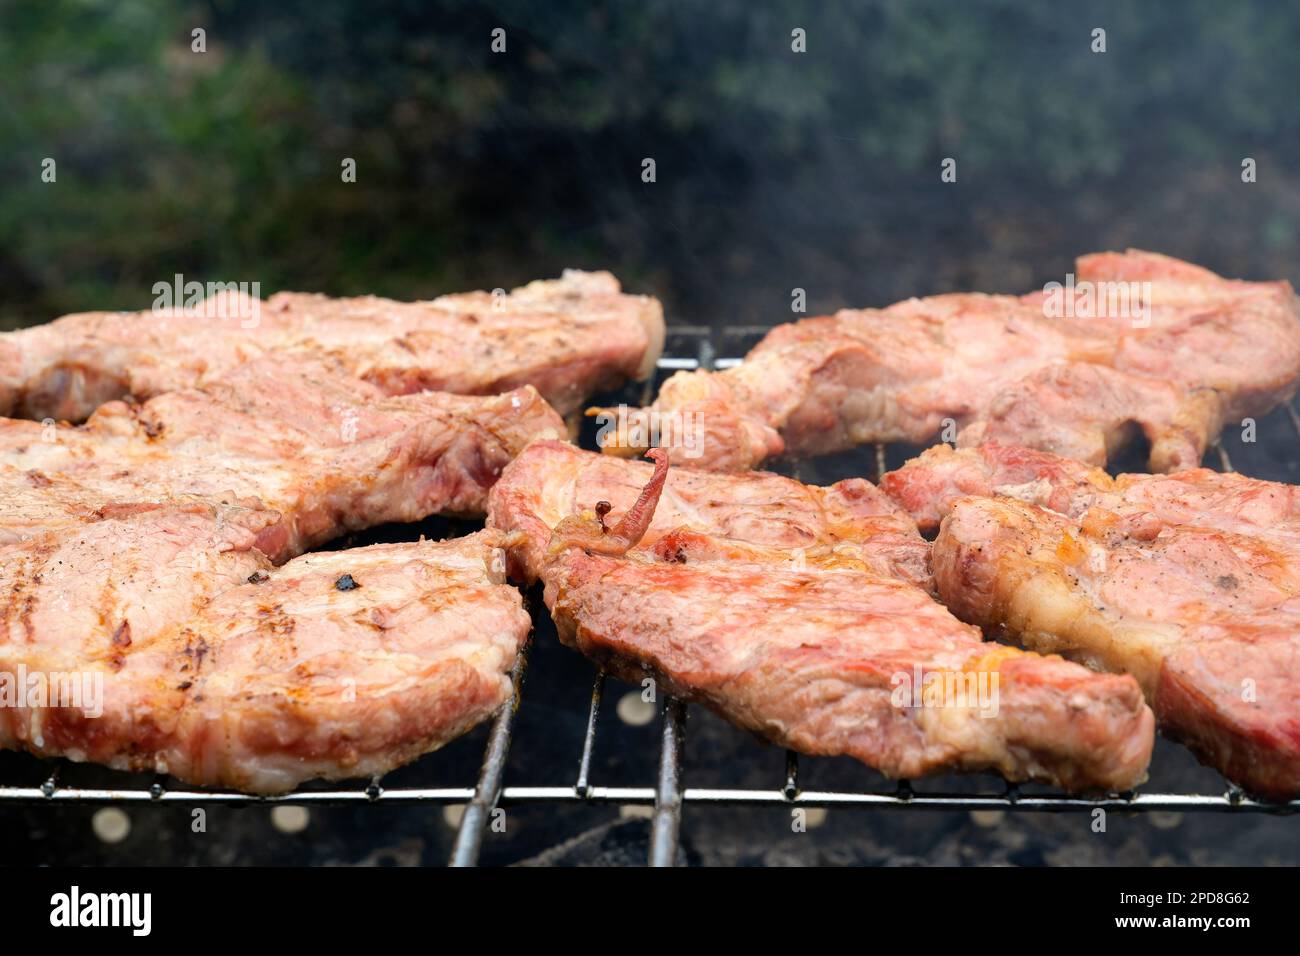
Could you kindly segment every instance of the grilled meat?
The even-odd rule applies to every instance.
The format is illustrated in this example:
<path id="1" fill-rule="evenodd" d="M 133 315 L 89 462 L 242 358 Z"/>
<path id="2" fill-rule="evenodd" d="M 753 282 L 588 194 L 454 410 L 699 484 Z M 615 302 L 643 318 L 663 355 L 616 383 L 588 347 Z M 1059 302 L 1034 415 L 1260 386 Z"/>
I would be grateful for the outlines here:
<path id="1" fill-rule="evenodd" d="M 474 395 L 495 394 L 531 384 L 562 414 L 579 408 L 589 394 L 632 377 L 643 378 L 653 369 L 663 344 L 663 309 L 654 298 L 624 295 L 611 274 L 570 271 L 558 280 L 536 281 L 503 296 L 480 292 L 446 296 L 427 302 L 402 303 L 371 296 L 336 300 L 320 295 L 277 293 L 264 303 L 236 292 L 223 292 L 195 307 L 154 312 L 76 314 L 42 326 L 0 334 L 0 415 L 81 421 L 103 402 L 128 396 L 141 399 L 194 386 L 258 356 L 302 354 L 332 360 L 391 395 L 428 389 Z"/>
<path id="2" fill-rule="evenodd" d="M 1087 464 L 1103 465 L 1141 431 L 1151 444 L 1147 465 L 1156 473 L 1199 467 L 1207 447 L 1227 422 L 1221 393 L 1211 388 L 1190 388 L 1164 380 L 1143 377 L 1101 365 L 1075 362 L 1048 366 L 1002 389 L 979 417 L 957 435 L 958 447 L 976 447 L 989 441 L 1040 449 Z"/>
<path id="3" fill-rule="evenodd" d="M 1132 674 L 1140 683 L 1166 734 L 1187 743 L 1200 758 L 1252 792 L 1284 800 L 1300 795 L 1300 720 L 1296 712 L 1300 669 L 1300 488 L 1201 469 L 1166 476 L 1081 474 L 1069 463 L 1048 461 L 1035 478 L 1019 450 L 985 450 L 929 454 L 901 471 L 899 484 L 918 497 L 924 487 L 939 492 L 928 513 L 946 513 L 932 556 L 939 594 L 958 618 L 1011 636 L 1030 650 L 1062 654 L 1105 670 Z M 954 474 L 967 490 L 975 490 L 981 470 L 997 497 L 963 497 L 952 494 Z"/>
<path id="4" fill-rule="evenodd" d="M 386 522 L 419 520 L 433 513 L 483 514 L 487 491 L 505 465 L 532 437 L 564 434 L 564 423 L 530 386 L 488 398 L 432 392 L 386 398 L 374 385 L 339 375 L 329 362 L 267 358 L 233 369 L 202 387 L 166 393 L 140 406 L 114 401 L 101 406 L 84 426 L 50 425 L 18 420 L 0 420 L 0 542 L 11 542 L 44 530 L 76 525 L 105 505 L 201 496 L 214 501 L 258 501 L 282 514 L 283 520 L 260 535 L 259 546 L 274 562 L 286 559 L 341 533 Z"/>
<path id="5" fill-rule="evenodd" d="M 1229 281 L 1198 267 L 1148 252 L 1086 255 L 1077 264 L 1078 283 L 1073 289 L 1022 296 L 956 294 L 909 300 L 878 310 L 850 310 L 776 327 L 735 367 L 719 372 L 680 372 L 668 380 L 641 423 L 651 433 L 690 434 L 697 467 L 740 472 L 779 452 L 813 456 L 869 442 L 929 443 L 937 434 L 970 446 L 989 439 L 1055 451 L 1097 465 L 1140 428 L 1152 443 L 1150 466 L 1159 472 L 1198 465 L 1208 441 L 1228 422 L 1266 412 L 1293 394 L 1300 374 L 1300 308 L 1289 284 Z"/>
<path id="6" fill-rule="evenodd" d="M 946 445 L 936 445 L 882 478 L 879 487 L 912 516 L 922 531 L 934 531 L 957 499 L 970 496 L 1005 496 L 1076 517 L 1113 488 L 1113 480 L 1105 471 L 1074 460 L 1046 452 L 990 442 L 979 447 L 955 450 Z"/>
<path id="7" fill-rule="evenodd" d="M 453 541 L 386 545 L 300 557 L 277 569 L 255 548 L 260 534 L 279 518 L 265 509 L 180 502 L 115 510 L 72 531 L 45 532 L 25 542 L 0 546 L 0 593 L 6 596 L 0 623 L 0 671 L 66 688 L 82 686 L 83 699 L 53 698 L 43 705 L 0 708 L 0 745 L 126 769 L 168 773 L 195 785 L 229 786 L 252 792 L 281 792 L 311 778 L 341 779 L 381 773 L 434 749 L 489 716 L 510 696 L 508 672 L 531 623 L 517 591 L 501 581 L 500 535 L 490 530 Z M 103 688 L 96 708 L 92 699 L 95 680 Z"/>
<path id="8" fill-rule="evenodd" d="M 521 564 L 540 577 L 561 638 L 625 680 L 653 677 L 664 691 L 702 704 L 774 742 L 814 755 L 848 754 L 894 777 L 909 777 L 946 770 L 995 770 L 1014 780 L 1043 779 L 1071 790 L 1128 788 L 1144 778 L 1152 744 L 1153 718 L 1132 678 L 1097 675 L 1077 665 L 983 642 L 979 631 L 957 621 L 918 585 L 917 557 L 924 559 L 925 542 L 870 486 L 848 481 L 829 489 L 809 488 L 771 475 L 719 476 L 668 470 L 662 451 L 653 477 L 639 464 L 572 453 L 535 443 L 511 465 L 492 493 L 491 522 L 524 532 Z M 586 494 L 619 507 L 574 514 Z M 638 500 L 628 501 L 628 487 L 636 481 L 646 485 Z M 547 521 L 556 523 L 543 550 L 540 541 Z"/>
<path id="9" fill-rule="evenodd" d="M 871 549 L 858 555 L 878 567 L 883 574 L 929 588 L 928 550 L 909 519 L 869 482 L 853 478 L 822 489 L 766 472 L 736 476 L 674 468 L 668 475 L 652 519 L 631 553 L 645 551 L 671 530 L 686 528 L 728 540 L 782 548 L 794 557 L 848 550 L 861 552 L 861 543 L 871 541 Z M 610 526 L 623 519 L 653 475 L 651 465 L 586 452 L 564 442 L 539 440 L 529 445 L 504 471 L 489 496 L 489 526 L 525 534 L 522 543 L 511 550 L 511 576 L 531 583 L 538 579 L 554 527 L 565 517 L 595 508 L 600 501 L 609 505 L 603 520 Z"/>

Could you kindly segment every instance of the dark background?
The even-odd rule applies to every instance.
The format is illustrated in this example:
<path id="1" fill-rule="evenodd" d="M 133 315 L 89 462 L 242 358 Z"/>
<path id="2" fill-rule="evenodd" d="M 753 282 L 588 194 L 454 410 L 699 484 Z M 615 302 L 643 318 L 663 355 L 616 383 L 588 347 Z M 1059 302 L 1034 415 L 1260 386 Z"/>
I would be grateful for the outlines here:
<path id="1" fill-rule="evenodd" d="M 1134 245 L 1188 258 L 1235 277 L 1296 279 L 1300 204 L 1300 5 L 1274 2 L 1049 3 L 1042 0 L 847 3 L 655 0 L 603 4 L 565 0 L 471 3 L 211 0 L 207 3 L 16 1 L 0 5 L 0 323 L 24 325 L 74 310 L 148 307 L 153 283 L 179 272 L 199 281 L 261 281 L 263 295 L 282 288 L 416 298 L 469 288 L 506 287 L 571 266 L 612 268 L 631 290 L 661 295 L 674 322 L 771 324 L 789 317 L 790 289 L 806 288 L 811 312 L 949 290 L 1023 291 L 1064 275 L 1077 253 Z M 942 158 L 958 160 L 958 183 L 940 183 Z M 57 183 L 40 182 L 42 158 L 57 160 Z M 1242 158 L 1257 160 L 1258 182 L 1241 182 Z M 193 28 L 207 30 L 207 53 L 190 52 Z M 342 158 L 357 160 L 357 183 L 341 182 Z M 1107 53 L 1091 53 L 1093 27 L 1106 29 Z M 791 29 L 807 31 L 807 53 L 791 52 Z M 506 29 L 507 52 L 491 53 L 490 32 Z M 656 159 L 657 182 L 641 182 L 641 160 Z"/>
<path id="2" fill-rule="evenodd" d="M 611 268 L 631 291 L 660 295 L 672 324 L 768 325 L 789 319 L 791 288 L 806 288 L 810 313 L 956 289 L 1021 292 L 1063 276 L 1078 253 L 1133 245 L 1187 258 L 1234 277 L 1300 279 L 1300 5 L 1232 2 L 1054 4 L 1033 0 L 943 3 L 637 2 L 172 2 L 47 0 L 0 4 L 0 327 L 31 324 L 74 310 L 149 307 L 155 281 L 260 281 L 262 288 L 419 298 L 470 288 L 507 287 L 569 267 Z M 681 838 L 687 860 L 708 863 L 1300 863 L 1296 819 L 1169 814 L 1111 818 L 1107 834 L 1092 833 L 1087 815 L 989 815 L 835 811 L 806 834 L 791 833 L 788 810 L 687 809 Z M 132 832 L 120 845 L 94 839 L 89 808 L 44 806 L 0 810 L 3 863 L 442 863 L 455 832 L 438 807 L 313 809 L 308 830 L 291 836 L 273 829 L 266 809 L 210 809 L 207 834 L 192 834 L 188 809 L 131 808 Z M 539 634 L 506 784 L 567 785 L 578 772 L 591 665 Z M 611 808 L 512 809 L 507 834 L 486 836 L 484 863 L 644 861 L 646 823 Z M 780 786 L 784 755 L 692 707 L 684 768 L 688 786 Z M 650 786 L 658 750 L 659 724 L 629 728 L 614 713 L 626 687 L 608 685 L 592 782 L 603 785 Z M 469 786 L 487 733 L 485 727 L 386 779 L 386 785 Z M 1218 793 L 1223 783 L 1178 747 L 1161 742 L 1148 789 Z M 1263 426 L 1257 446 L 1229 446 L 1245 472 L 1294 479 L 1294 433 Z M 805 788 L 863 790 L 887 785 L 853 761 L 804 761 Z M 49 767 L 22 755 L 0 755 L 0 781 L 39 784 Z M 71 767 L 65 783 L 149 785 L 90 767 Z M 961 777 L 927 787 L 1000 792 L 999 780 Z M 942 158 L 957 159 L 958 182 L 940 182 Z M 507 30 L 506 53 L 489 51 L 493 28 Z M 193 28 L 206 29 L 207 53 L 190 52 Z M 40 181 L 43 158 L 57 160 L 57 183 Z M 357 183 L 340 181 L 343 158 L 357 160 Z M 1257 160 L 1258 182 L 1241 182 L 1243 158 Z M 1106 29 L 1107 53 L 1091 53 L 1093 28 Z M 807 31 L 807 53 L 791 52 L 793 28 Z M 656 159 L 657 182 L 641 182 L 643 158 Z"/>

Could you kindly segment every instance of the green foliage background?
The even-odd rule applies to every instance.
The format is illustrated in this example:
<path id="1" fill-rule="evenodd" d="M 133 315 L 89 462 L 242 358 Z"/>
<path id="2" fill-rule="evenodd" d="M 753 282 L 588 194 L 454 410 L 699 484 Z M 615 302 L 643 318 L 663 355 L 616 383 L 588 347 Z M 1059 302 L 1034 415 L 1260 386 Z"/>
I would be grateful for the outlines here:
<path id="1" fill-rule="evenodd" d="M 773 323 L 787 318 L 790 287 L 806 287 L 812 308 L 871 303 L 951 288 L 1022 289 L 1060 275 L 1078 252 L 1134 244 L 1185 256 L 1234 275 L 1295 278 L 1300 204 L 1300 6 L 1278 3 L 1169 2 L 1057 4 L 1031 0 L 828 3 L 662 0 L 627 2 L 254 2 L 158 3 L 147 0 L 17 0 L 0 5 L 0 325 L 26 324 L 78 309 L 146 307 L 152 284 L 180 271 L 190 278 L 261 282 L 264 295 L 279 288 L 420 297 L 460 288 L 509 285 L 571 265 L 612 267 L 630 287 L 664 296 L 676 321 Z M 939 162 L 957 158 L 958 184 L 939 183 Z M 1259 182 L 1240 182 L 1242 157 L 1258 160 Z M 342 157 L 357 159 L 358 182 L 340 182 Z M 808 53 L 791 53 L 790 30 L 806 29 Z M 1107 53 L 1090 52 L 1092 28 L 1107 29 Z M 656 159 L 658 182 L 641 183 L 641 159 Z M 57 160 L 57 183 L 40 181 L 42 158 Z M 507 52 L 491 53 L 490 31 L 507 30 Z M 207 53 L 190 51 L 193 28 L 207 30 Z"/>

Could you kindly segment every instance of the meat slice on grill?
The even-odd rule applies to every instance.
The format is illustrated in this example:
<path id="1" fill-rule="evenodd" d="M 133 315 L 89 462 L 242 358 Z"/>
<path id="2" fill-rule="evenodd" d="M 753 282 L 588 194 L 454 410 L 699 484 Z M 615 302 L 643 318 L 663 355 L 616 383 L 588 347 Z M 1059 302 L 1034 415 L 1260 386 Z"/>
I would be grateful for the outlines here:
<path id="1" fill-rule="evenodd" d="M 1175 470 L 1198 465 L 1207 443 L 1229 422 L 1263 414 L 1294 393 L 1300 373 L 1300 307 L 1289 283 L 1229 281 L 1198 267 L 1147 252 L 1086 255 L 1075 266 L 1079 282 L 1073 292 L 1021 296 L 956 294 L 909 300 L 878 310 L 850 310 L 775 327 L 738 366 L 718 372 L 679 372 L 665 383 L 654 405 L 634 424 L 681 446 L 695 466 L 739 472 L 779 453 L 814 456 L 868 442 L 928 443 L 938 435 L 970 445 L 989 439 L 1059 452 L 1097 465 L 1140 429 L 1150 441 L 1152 470 Z"/>
<path id="2" fill-rule="evenodd" d="M 82 427 L 0 419 L 0 542 L 19 540 L 38 531 L 74 525 L 110 502 L 159 502 L 186 496 L 233 501 L 257 500 L 282 514 L 283 521 L 262 533 L 258 546 L 277 563 L 344 532 L 387 522 L 415 521 L 434 513 L 478 515 L 486 511 L 487 491 L 508 461 L 534 437 L 563 435 L 564 423 L 530 386 L 491 398 L 431 392 L 387 398 L 373 385 L 337 374 L 329 363 L 269 358 L 247 364 L 197 388 L 166 393 L 139 406 L 116 401 L 105 404 Z"/>
<path id="3" fill-rule="evenodd" d="M 1208 446 L 1227 422 L 1222 394 L 1212 388 L 1193 388 L 1159 379 L 1142 377 L 1098 364 L 1075 362 L 1048 366 L 1000 390 L 981 415 L 957 435 L 957 447 L 976 447 L 989 441 L 1039 449 L 1092 465 L 1103 465 L 1141 431 L 1150 444 L 1148 466 L 1159 473 L 1198 467 Z M 1252 410 L 1262 413 L 1267 406 L 1259 405 Z"/>
<path id="4" fill-rule="evenodd" d="M 928 547 L 918 536 L 911 520 L 881 492 L 863 479 L 849 479 L 828 487 L 810 486 L 772 473 L 727 475 L 674 467 L 668 475 L 652 519 L 630 553 L 641 553 L 671 531 L 685 528 L 722 539 L 784 549 L 794 561 L 831 553 L 854 553 L 886 574 L 929 588 Z M 559 441 L 538 440 L 529 445 L 504 471 L 489 496 L 489 526 L 524 533 L 523 542 L 511 550 L 512 576 L 530 583 L 538 579 L 554 526 L 569 515 L 594 512 L 600 501 L 609 506 L 604 519 L 610 526 L 623 519 L 653 475 L 649 464 L 591 453 Z M 868 552 L 860 546 L 871 541 Z"/>
<path id="5" fill-rule="evenodd" d="M 81 421 L 103 402 L 130 396 L 140 399 L 194 386 L 256 357 L 298 352 L 332 360 L 391 395 L 428 390 L 487 396 L 532 384 L 561 414 L 576 410 L 592 392 L 650 374 L 663 347 L 663 310 L 655 298 L 622 294 L 618 281 L 610 273 L 566 271 L 562 279 L 533 282 L 506 295 L 481 292 L 452 295 L 426 302 L 399 302 L 373 297 L 334 299 L 312 294 L 280 293 L 263 302 L 237 292 L 223 292 L 191 308 L 132 313 L 88 313 L 67 316 L 49 324 L 0 335 L 0 415 Z"/>
<path id="6" fill-rule="evenodd" d="M 0 745 L 123 769 L 171 774 L 190 783 L 269 793 L 285 791 L 310 778 L 344 779 L 381 773 L 438 747 L 492 714 L 510 696 L 509 670 L 531 624 L 518 591 L 502 581 L 501 534 L 490 530 L 452 541 L 398 544 L 308 555 L 275 569 L 255 547 L 260 533 L 278 521 L 274 511 L 179 502 L 114 510 L 79 527 L 0 547 L 0 594 L 5 595 L 0 634 L 0 671 L 83 695 L 55 697 L 38 706 L 0 707 Z M 94 682 L 103 689 L 96 708 Z"/>
<path id="7" fill-rule="evenodd" d="M 800 509 L 843 493 L 844 488 L 810 489 L 770 476 L 706 476 L 668 470 L 662 451 L 653 478 L 637 463 L 608 458 L 598 474 L 612 476 L 599 498 L 620 501 L 619 518 L 574 508 L 574 495 L 594 491 L 595 474 L 567 464 L 567 478 L 551 475 L 528 501 L 511 472 L 533 476 L 547 450 L 533 445 L 511 466 L 493 493 L 492 521 L 522 530 L 529 539 L 541 534 L 541 523 L 563 513 L 542 552 L 531 539 L 523 551 L 541 578 L 561 638 L 619 676 L 636 682 L 650 675 L 663 691 L 710 707 L 741 727 L 807 754 L 852 756 L 894 777 L 910 777 L 947 770 L 994 770 L 1013 780 L 1042 779 L 1072 790 L 1129 788 L 1144 779 L 1153 739 L 1153 718 L 1132 678 L 1096 674 L 1075 664 L 984 642 L 978 630 L 957 621 L 914 582 L 915 567 L 897 559 L 905 526 L 883 500 L 864 491 L 859 516 L 828 518 L 840 501 L 818 515 Z M 627 502 L 626 488 L 635 479 L 647 484 L 637 501 Z M 740 492 L 750 482 L 749 502 L 737 505 L 722 490 Z M 911 551 L 924 555 L 925 544 L 909 527 Z M 781 531 L 784 502 L 792 502 L 791 522 Z"/>
<path id="8" fill-rule="evenodd" d="M 880 487 L 910 515 L 922 531 L 935 531 L 956 500 L 970 496 L 996 496 L 1012 498 L 1077 517 L 1099 498 L 1113 491 L 1114 481 L 1106 472 L 1073 459 L 1023 447 L 990 442 L 974 448 L 954 449 L 946 445 L 936 445 L 881 478 Z"/>
<path id="9" fill-rule="evenodd" d="M 1300 795 L 1300 504 L 1300 488 L 1201 469 L 1166 476 L 1071 474 L 1071 465 L 1048 461 L 1037 478 L 1030 478 L 1020 450 L 984 450 L 931 454 L 895 473 L 911 494 L 938 490 L 928 512 L 946 514 L 932 554 L 939 596 L 959 618 L 1011 637 L 1033 651 L 1059 653 L 1109 671 L 1130 673 L 1138 679 L 1166 734 L 1188 744 L 1201 759 L 1250 791 L 1285 800 Z M 973 491 L 983 470 L 996 497 L 951 495 L 952 476 Z M 1004 478 L 1029 479 L 1000 486 Z"/>

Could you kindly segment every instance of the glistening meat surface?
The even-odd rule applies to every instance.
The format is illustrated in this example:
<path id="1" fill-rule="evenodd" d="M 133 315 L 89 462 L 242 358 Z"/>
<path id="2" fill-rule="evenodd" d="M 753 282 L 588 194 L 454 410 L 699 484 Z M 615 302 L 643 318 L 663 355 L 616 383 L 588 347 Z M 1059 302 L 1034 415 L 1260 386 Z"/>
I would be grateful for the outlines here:
<path id="1" fill-rule="evenodd" d="M 909 300 L 879 310 L 850 310 L 775 327 L 738 366 L 718 372 L 679 372 L 666 382 L 652 408 L 662 434 L 689 434 L 703 468 L 741 472 L 776 454 L 816 455 L 870 442 L 928 443 L 947 426 L 963 446 L 989 440 L 1026 445 L 1104 465 L 1107 455 L 1141 430 L 1151 443 L 1151 469 L 1164 472 L 1198 465 L 1207 444 L 1225 423 L 1264 413 L 1293 394 L 1300 374 L 1300 308 L 1289 283 L 1229 281 L 1197 266 L 1146 252 L 1085 255 L 1076 266 L 1078 286 L 1054 298 L 1042 292 L 1022 296 L 954 294 Z"/>
<path id="2" fill-rule="evenodd" d="M 428 302 L 398 302 L 371 296 L 343 299 L 282 292 L 263 302 L 237 292 L 223 292 L 194 307 L 134 313 L 111 312 L 70 315 L 41 326 L 0 334 L 0 415 L 81 421 L 103 402 L 131 395 L 138 400 L 200 384 L 257 357 L 300 355 L 333 361 L 392 395 L 428 389 L 485 396 L 532 384 L 562 414 L 576 409 L 594 391 L 650 374 L 662 349 L 664 329 L 661 305 L 652 297 L 625 295 L 612 274 L 567 271 L 561 279 L 532 282 L 507 295 L 479 292 L 445 296 Z"/>
<path id="3" fill-rule="evenodd" d="M 0 548 L 0 672 L 102 682 L 102 714 L 59 700 L 45 706 L 0 708 L 0 746 L 131 770 L 168 773 L 195 785 L 229 786 L 252 792 L 281 792 L 311 778 L 341 779 L 382 773 L 441 745 L 492 714 L 510 695 L 509 670 L 531 624 L 518 592 L 501 580 L 500 534 L 488 531 L 452 541 L 390 545 L 304 556 L 275 569 L 254 546 L 260 531 L 278 521 L 273 511 L 180 503 L 130 509 L 85 523 L 77 532 L 53 532 Z"/>
<path id="4" fill-rule="evenodd" d="M 795 512 L 793 541 L 822 543 L 800 548 L 781 543 L 779 502 L 751 502 L 744 522 L 725 524 L 738 511 L 697 512 L 684 506 L 713 502 L 720 487 L 773 482 L 774 476 L 714 476 L 712 486 L 689 474 L 677 487 L 664 459 L 652 478 L 638 463 L 606 459 L 625 474 L 599 494 L 609 501 L 635 476 L 647 484 L 639 499 L 624 506 L 618 519 L 573 506 L 573 490 L 582 474 L 538 484 L 532 502 L 514 495 L 508 523 L 532 538 L 545 520 L 562 513 L 544 551 L 530 550 L 561 638 L 619 676 L 636 681 L 651 675 L 664 691 L 709 706 L 738 725 L 806 754 L 850 755 L 891 776 L 910 777 L 947 770 L 994 770 L 1013 780 L 1042 779 L 1072 790 L 1129 788 L 1144 779 L 1152 743 L 1153 719 L 1134 680 L 984 642 L 978 630 L 958 622 L 913 581 L 914 568 L 898 560 L 902 539 L 923 556 L 926 544 L 880 497 L 866 494 L 877 520 L 819 521 Z M 515 486 L 508 472 L 493 496 L 492 521 L 502 521 L 499 499 Z M 805 502 L 833 489 L 806 489 L 801 496 L 787 489 L 783 500 Z M 534 445 L 510 468 L 523 472 L 536 466 Z M 675 521 L 685 512 L 697 516 L 688 528 Z M 657 502 L 671 506 L 663 517 L 654 509 Z"/>
<path id="5" fill-rule="evenodd" d="M 1300 488 L 1200 469 L 1167 476 L 1123 475 L 1113 481 L 1098 471 L 1080 483 L 1067 465 L 1049 462 L 1036 479 L 999 489 L 994 478 L 988 490 L 995 498 L 952 495 L 949 477 L 962 472 L 968 490 L 980 472 L 997 476 L 1000 463 L 969 451 L 924 456 L 901 471 L 898 484 L 916 496 L 925 488 L 938 493 L 929 513 L 947 513 L 932 552 L 938 593 L 959 618 L 1012 637 L 1029 649 L 1062 654 L 1106 670 L 1133 674 L 1141 684 L 1165 733 L 1188 744 L 1203 760 L 1252 792 L 1282 800 L 1300 793 Z"/>

